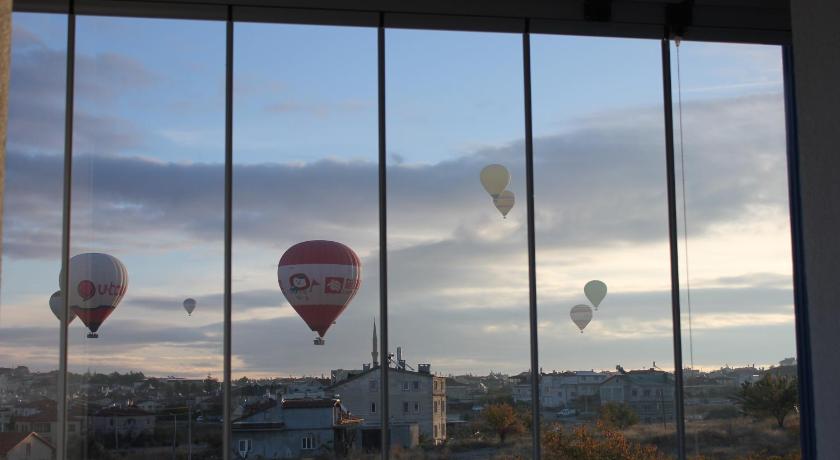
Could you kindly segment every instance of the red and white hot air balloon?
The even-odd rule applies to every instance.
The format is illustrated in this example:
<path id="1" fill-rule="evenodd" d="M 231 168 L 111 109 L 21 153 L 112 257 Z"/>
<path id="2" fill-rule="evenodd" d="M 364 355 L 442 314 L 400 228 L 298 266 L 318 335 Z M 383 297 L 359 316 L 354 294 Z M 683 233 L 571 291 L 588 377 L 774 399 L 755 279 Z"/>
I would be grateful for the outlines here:
<path id="1" fill-rule="evenodd" d="M 320 335 L 315 340 L 315 345 L 324 345 L 323 336 L 347 306 L 359 289 L 361 272 L 360 260 L 353 250 L 341 243 L 323 240 L 314 240 L 295 244 L 284 253 L 278 264 L 278 280 L 281 290 L 290 304 L 311 329 Z"/>
<path id="2" fill-rule="evenodd" d="M 118 305 L 127 290 L 128 278 L 127 271 L 124 265 L 116 258 L 107 254 L 99 253 L 84 253 L 72 257 L 69 263 L 69 307 L 80 319 L 90 331 L 88 338 L 98 338 L 97 330 Z"/>

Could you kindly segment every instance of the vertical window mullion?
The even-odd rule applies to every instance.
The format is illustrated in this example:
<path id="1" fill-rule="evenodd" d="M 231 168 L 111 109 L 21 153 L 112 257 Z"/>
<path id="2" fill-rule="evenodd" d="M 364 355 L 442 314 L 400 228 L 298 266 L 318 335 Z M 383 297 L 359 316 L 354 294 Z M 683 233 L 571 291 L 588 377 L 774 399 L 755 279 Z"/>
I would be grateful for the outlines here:
<path id="1" fill-rule="evenodd" d="M 539 370 L 538 343 L 535 241 L 534 177 L 533 162 L 533 140 L 531 86 L 530 35 L 530 22 L 527 18 L 524 25 L 523 40 L 523 73 L 525 141 L 526 187 L 528 266 L 529 300 L 530 365 L 531 371 L 531 394 L 533 459 L 541 458 L 540 431 Z"/>
<path id="2" fill-rule="evenodd" d="M 388 306 L 387 249 L 387 233 L 386 156 L 385 55 L 385 38 L 384 13 L 380 13 L 377 40 L 378 110 L 378 132 L 379 214 L 379 246 L 380 304 L 380 382 L 381 458 L 385 460 L 389 459 L 389 447 L 390 443 L 388 422 L 389 412 L 388 348 Z"/>
<path id="3" fill-rule="evenodd" d="M 57 428 L 56 439 L 57 459 L 62 460 L 66 458 L 67 381 L 68 347 L 68 337 L 69 299 L 68 294 L 69 276 L 71 214 L 72 172 L 72 157 L 74 100 L 75 54 L 75 32 L 76 18 L 74 8 L 75 1 L 70 1 L 68 15 L 66 66 L 64 156 L 63 199 L 61 273 L 60 285 L 63 296 L 63 316 L 64 320 L 60 321 L 60 342 L 57 399 Z"/>
<path id="4" fill-rule="evenodd" d="M 661 41 L 665 139 L 666 155 L 667 196 L 669 236 L 672 312 L 673 347 L 674 351 L 675 393 L 677 451 L 678 459 L 686 459 L 685 440 L 685 426 L 684 409 L 681 319 L 677 217 L 676 200 L 676 189 L 674 148 L 673 111 L 671 76 L 670 41 L 667 37 Z"/>
<path id="5" fill-rule="evenodd" d="M 231 325 L 232 309 L 231 298 L 232 276 L 232 169 L 232 127 L 233 93 L 233 40 L 234 26 L 232 14 L 232 7 L 228 5 L 226 27 L 226 66 L 225 89 L 225 180 L 224 245 L 224 332 L 223 357 L 224 361 L 223 404 L 223 460 L 230 459 L 232 433 L 231 406 Z"/>

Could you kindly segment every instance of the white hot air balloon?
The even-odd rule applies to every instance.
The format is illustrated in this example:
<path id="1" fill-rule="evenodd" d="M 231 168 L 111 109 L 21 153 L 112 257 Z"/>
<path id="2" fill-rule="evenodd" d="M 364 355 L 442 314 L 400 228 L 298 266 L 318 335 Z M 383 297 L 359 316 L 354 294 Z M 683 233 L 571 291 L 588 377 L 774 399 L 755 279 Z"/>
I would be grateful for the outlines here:
<path id="1" fill-rule="evenodd" d="M 187 312 L 190 317 L 196 306 L 197 303 L 196 300 L 191 298 L 188 298 L 183 301 L 183 307 Z"/>
<path id="2" fill-rule="evenodd" d="M 52 294 L 49 300 L 49 304 L 50 308 L 56 317 L 57 319 L 61 320 L 63 316 L 64 303 L 64 299 L 60 291 L 56 291 L 56 292 Z M 71 310 L 69 313 L 69 319 L 68 324 L 72 323 L 72 321 L 76 318 L 76 314 Z"/>
<path id="3" fill-rule="evenodd" d="M 68 301 L 71 311 L 76 314 L 89 330 L 88 338 L 98 338 L 97 332 L 100 326 L 115 309 L 127 291 L 128 278 L 127 271 L 124 265 L 116 258 L 107 254 L 99 253 L 83 253 L 72 257 L 69 264 L 69 292 Z"/>
<path id="4" fill-rule="evenodd" d="M 607 294 L 607 285 L 603 282 L 599 280 L 592 280 L 585 285 L 584 290 L 585 295 L 595 308 L 596 311 Z"/>
<path id="5" fill-rule="evenodd" d="M 583 304 L 572 307 L 570 311 L 570 316 L 572 320 L 577 326 L 582 334 L 584 329 L 590 322 L 593 316 L 592 309 L 589 305 L 581 305 Z"/>
<path id="6" fill-rule="evenodd" d="M 480 175 L 481 184 L 490 196 L 495 199 L 506 189 L 510 181 L 510 174 L 505 166 L 497 164 L 492 164 L 483 168 Z"/>
<path id="7" fill-rule="evenodd" d="M 515 201 L 515 196 L 512 191 L 507 190 L 503 190 L 499 195 L 499 196 L 493 199 L 494 204 L 505 219 L 508 213 L 514 205 Z"/>

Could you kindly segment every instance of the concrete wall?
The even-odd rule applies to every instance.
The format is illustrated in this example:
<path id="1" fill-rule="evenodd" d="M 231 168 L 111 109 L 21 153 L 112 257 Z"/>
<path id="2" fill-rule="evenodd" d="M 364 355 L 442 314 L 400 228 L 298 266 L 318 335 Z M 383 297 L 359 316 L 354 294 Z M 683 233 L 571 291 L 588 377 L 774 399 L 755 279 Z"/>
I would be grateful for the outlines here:
<path id="1" fill-rule="evenodd" d="M 811 355 L 813 370 L 817 449 L 818 459 L 835 459 L 840 451 L 840 396 L 836 386 L 840 380 L 840 362 L 836 356 L 840 345 L 840 282 L 837 277 L 840 272 L 840 3 L 836 0 L 793 0 L 791 4 L 800 158 L 800 172 L 804 245 Z"/>

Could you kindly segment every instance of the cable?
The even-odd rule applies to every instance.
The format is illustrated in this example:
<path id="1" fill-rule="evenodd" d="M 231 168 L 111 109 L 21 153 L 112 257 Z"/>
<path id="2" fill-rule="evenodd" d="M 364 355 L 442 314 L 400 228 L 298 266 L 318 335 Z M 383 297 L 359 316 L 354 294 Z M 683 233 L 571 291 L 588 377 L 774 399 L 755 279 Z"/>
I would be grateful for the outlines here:
<path id="1" fill-rule="evenodd" d="M 686 195 L 685 161 L 684 154 L 684 142 L 682 104 L 681 76 L 680 57 L 680 38 L 676 37 L 675 41 L 676 47 L 677 75 L 678 97 L 678 115 L 680 147 L 681 181 L 682 193 L 683 217 L 683 228 L 685 260 L 686 286 L 686 296 L 688 311 L 689 344 L 691 369 L 694 369 L 694 357 L 691 295 L 689 261 L 688 234 Z"/>

